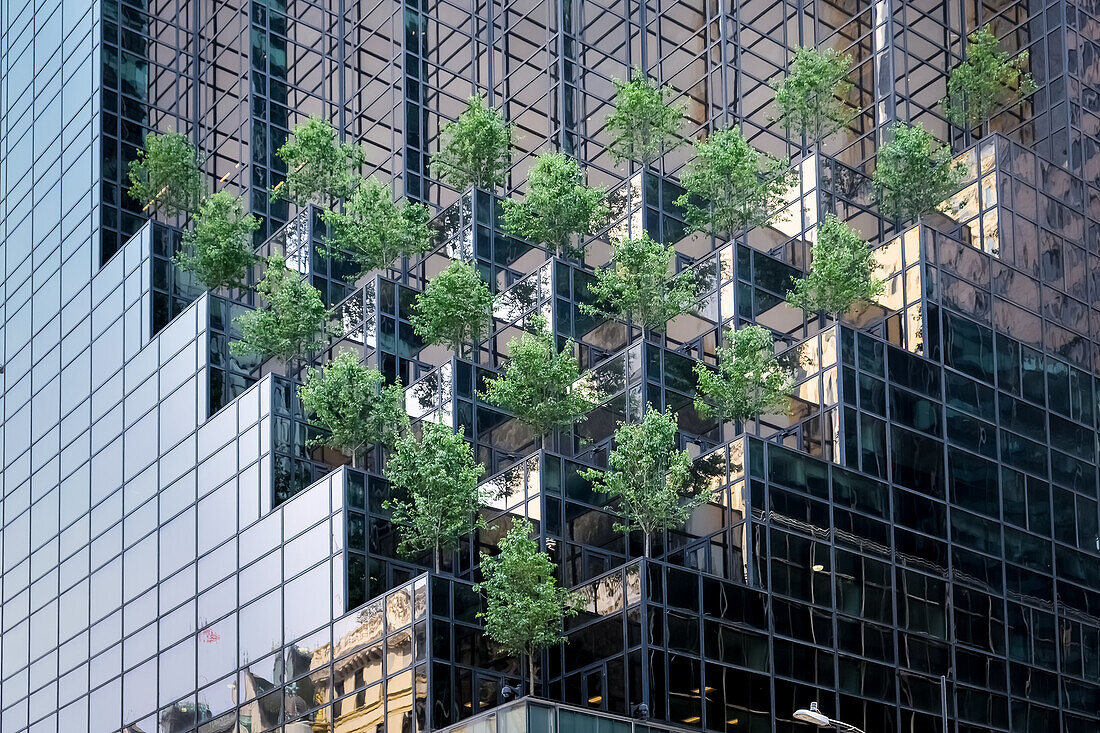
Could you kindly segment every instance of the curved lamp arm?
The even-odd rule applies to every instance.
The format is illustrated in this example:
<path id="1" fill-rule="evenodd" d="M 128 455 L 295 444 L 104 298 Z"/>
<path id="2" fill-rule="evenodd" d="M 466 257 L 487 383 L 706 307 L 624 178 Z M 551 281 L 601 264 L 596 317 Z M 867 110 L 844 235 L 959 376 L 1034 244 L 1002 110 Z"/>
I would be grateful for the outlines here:
<path id="1" fill-rule="evenodd" d="M 861 729 L 855 726 L 829 717 L 821 713 L 816 702 L 812 702 L 808 709 L 799 709 L 792 715 L 795 719 L 803 722 L 810 723 L 825 728 L 831 728 L 848 733 L 865 733 Z"/>

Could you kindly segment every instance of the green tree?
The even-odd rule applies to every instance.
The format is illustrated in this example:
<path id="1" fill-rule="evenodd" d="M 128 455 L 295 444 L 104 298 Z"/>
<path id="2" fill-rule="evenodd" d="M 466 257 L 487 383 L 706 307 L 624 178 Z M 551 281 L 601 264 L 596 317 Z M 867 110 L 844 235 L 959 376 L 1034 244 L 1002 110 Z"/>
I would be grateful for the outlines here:
<path id="1" fill-rule="evenodd" d="M 949 120 L 960 127 L 973 128 L 986 122 L 997 109 L 1013 104 L 1037 90 L 1034 80 L 1026 70 L 1030 58 L 1027 49 L 1011 59 L 1009 53 L 1000 49 L 998 40 L 987 25 L 969 36 L 966 60 L 954 68 L 948 82 L 948 93 L 941 103 Z"/>
<path id="2" fill-rule="evenodd" d="M 727 128 L 716 131 L 704 140 L 695 143 L 696 156 L 689 164 L 680 181 L 687 192 L 676 200 L 676 205 L 683 207 L 687 222 L 691 227 L 717 235 L 732 235 L 746 227 L 765 225 L 784 202 L 784 197 L 797 181 L 797 175 L 788 167 L 789 163 L 761 152 L 752 147 L 737 128 Z"/>
<path id="3" fill-rule="evenodd" d="M 765 413 L 776 412 L 786 413 L 789 409 L 789 394 L 793 388 L 793 373 L 779 364 L 775 355 L 773 337 L 767 329 L 757 326 L 746 326 L 728 333 L 728 344 L 717 348 L 718 366 L 716 373 L 700 362 L 695 365 L 698 395 L 695 400 L 695 407 L 704 417 L 712 417 L 725 421 L 747 421 Z"/>
<path id="4" fill-rule="evenodd" d="M 248 269 L 256 260 L 253 248 L 253 232 L 259 228 L 261 222 L 254 216 L 244 212 L 241 200 L 225 191 L 220 191 L 205 199 L 194 216 L 194 228 L 185 232 L 182 237 L 183 249 L 174 256 L 174 262 L 181 270 L 192 272 L 208 289 L 227 288 L 246 288 Z"/>
<path id="5" fill-rule="evenodd" d="M 484 580 L 474 586 L 475 591 L 486 593 L 486 610 L 477 614 L 484 621 L 486 635 L 510 654 L 526 656 L 528 663 L 528 687 L 530 695 L 535 693 L 535 654 L 547 647 L 566 641 L 563 631 L 563 620 L 577 613 L 578 596 L 557 585 L 555 578 L 555 566 L 549 556 L 539 550 L 538 542 L 532 538 L 533 530 L 531 522 L 524 518 L 517 518 L 500 542 L 498 556 L 481 555 L 481 570 Z"/>
<path id="6" fill-rule="evenodd" d="M 638 239 L 623 238 L 613 244 L 613 265 L 595 271 L 596 280 L 590 287 L 596 305 L 583 304 L 579 307 L 584 313 L 605 315 L 628 319 L 647 328 L 663 328 L 669 320 L 687 311 L 696 295 L 693 273 L 689 270 L 682 271 L 669 279 L 668 271 L 675 254 L 674 249 L 651 239 L 645 231 Z"/>
<path id="7" fill-rule="evenodd" d="M 561 153 L 542 153 L 528 172 L 526 195 L 522 203 L 509 199 L 502 202 L 504 228 L 514 235 L 545 244 L 559 254 L 576 254 L 580 249 L 573 247 L 574 235 L 590 235 L 610 213 L 606 203 L 607 193 L 603 187 L 592 188 L 585 185 L 585 173 L 577 161 Z"/>
<path id="8" fill-rule="evenodd" d="M 475 460 L 471 447 L 463 438 L 463 428 L 457 433 L 448 426 L 436 423 L 423 423 L 423 438 L 418 440 L 414 434 L 406 434 L 397 441 L 396 449 L 386 465 L 385 475 L 394 490 L 394 497 L 385 501 L 384 506 L 392 511 L 392 522 L 397 526 L 401 538 L 398 549 L 404 554 L 432 550 L 435 571 L 440 572 L 442 564 L 442 550 L 457 548 L 460 538 L 479 526 L 478 481 L 486 468 Z"/>
<path id="9" fill-rule="evenodd" d="M 592 483 L 594 489 L 618 501 L 621 512 L 628 521 L 614 524 L 614 530 L 625 533 L 637 529 L 643 533 L 645 557 L 650 557 L 652 536 L 655 532 L 682 525 L 690 516 L 694 508 L 707 502 L 710 497 L 709 491 L 702 491 L 693 480 L 691 459 L 687 451 L 677 449 L 677 416 L 670 406 L 664 414 L 648 404 L 642 421 L 637 423 L 620 423 L 614 435 L 614 449 L 608 454 L 608 470 L 587 469 L 580 472 L 581 476 Z"/>
<path id="10" fill-rule="evenodd" d="M 792 290 L 787 293 L 787 303 L 808 312 L 826 311 L 836 320 L 857 302 L 872 300 L 883 292 L 883 283 L 874 277 L 875 263 L 869 246 L 857 232 L 830 213 L 817 227 L 817 239 L 812 249 L 810 270 L 807 276 L 794 282 Z"/>
<path id="11" fill-rule="evenodd" d="M 776 86 L 775 102 L 779 112 L 777 120 L 790 129 L 805 135 L 812 141 L 820 141 L 843 127 L 851 118 L 855 110 L 845 101 L 853 85 L 846 80 L 852 66 L 852 56 L 840 53 L 834 49 L 797 48 L 786 76 Z"/>
<path id="12" fill-rule="evenodd" d="M 489 191 L 504 183 L 506 173 L 511 161 L 513 126 L 505 121 L 500 112 L 487 106 L 483 96 L 477 95 L 468 99 L 467 108 L 455 122 L 444 124 L 441 129 L 441 147 L 432 157 L 431 165 L 436 174 L 456 189 L 463 190 L 472 185 Z"/>
<path id="13" fill-rule="evenodd" d="M 345 202 L 342 211 L 324 210 L 320 216 L 329 229 L 327 246 L 337 253 L 345 252 L 360 267 L 359 276 L 376 269 L 384 269 L 399 256 L 426 252 L 432 248 L 433 232 L 429 226 L 430 212 L 423 204 L 410 204 L 405 200 L 395 201 L 389 188 L 373 177 L 363 180 Z"/>
<path id="14" fill-rule="evenodd" d="M 353 454 L 362 447 L 374 443 L 394 448 L 400 436 L 409 431 L 409 421 L 404 408 L 404 391 L 400 382 L 387 386 L 380 371 L 363 367 L 354 351 L 343 351 L 325 365 L 323 370 L 311 368 L 307 371 L 304 384 L 299 387 L 299 395 L 305 408 L 317 422 L 331 433 L 314 442 Z"/>
<path id="15" fill-rule="evenodd" d="M 881 209 L 887 216 L 904 221 L 921 215 L 940 206 L 960 185 L 965 176 L 965 165 L 961 162 L 953 163 L 950 149 L 942 145 L 920 124 L 915 126 L 898 123 L 891 126 L 892 139 L 878 150 L 877 164 L 872 177 L 873 188 Z"/>
<path id="16" fill-rule="evenodd" d="M 556 428 L 567 428 L 585 419 L 587 413 L 595 406 L 596 400 L 579 382 L 580 376 L 571 343 L 560 352 L 555 346 L 554 335 L 548 330 L 545 318 L 533 317 L 534 333 L 524 332 L 508 342 L 509 358 L 499 377 L 489 379 L 483 399 L 512 413 L 539 437 Z"/>
<path id="17" fill-rule="evenodd" d="M 626 160 L 636 160 L 647 166 L 678 144 L 686 105 L 669 103 L 675 92 L 670 86 L 659 87 L 639 68 L 633 68 L 630 81 L 612 79 L 616 89 L 614 101 L 614 110 L 606 119 L 606 127 L 612 139 L 609 149 L 616 164 Z"/>
<path id="18" fill-rule="evenodd" d="M 266 308 L 246 312 L 234 319 L 243 334 L 241 340 L 230 344 L 231 353 L 238 356 L 256 355 L 264 359 L 277 358 L 291 366 L 310 352 L 320 348 L 331 330 L 327 326 L 331 313 L 325 306 L 318 290 L 300 278 L 299 274 L 287 268 L 283 256 L 276 254 L 266 259 L 265 275 L 256 288 L 267 304 Z"/>
<path id="19" fill-rule="evenodd" d="M 325 204 L 350 196 L 355 189 L 358 179 L 357 170 L 364 162 L 365 156 L 360 146 L 339 142 L 336 130 L 328 121 L 312 115 L 306 121 L 296 125 L 291 136 L 275 153 L 286 164 L 287 177 L 271 191 L 271 201 L 283 198 L 300 206 L 318 198 Z"/>
<path id="20" fill-rule="evenodd" d="M 429 344 L 441 344 L 452 350 L 460 351 L 466 343 L 476 345 L 488 332 L 492 324 L 493 298 L 491 291 L 472 264 L 456 260 L 429 282 L 424 291 L 417 295 L 410 321 L 416 334 Z"/>
<path id="21" fill-rule="evenodd" d="M 129 165 L 129 195 L 143 205 L 143 209 L 150 209 L 167 216 L 173 216 L 192 213 L 196 210 L 204 192 L 203 178 L 200 168 L 201 160 L 188 139 L 180 133 L 150 134 L 145 136 L 145 149 L 137 151 L 137 156 Z"/>

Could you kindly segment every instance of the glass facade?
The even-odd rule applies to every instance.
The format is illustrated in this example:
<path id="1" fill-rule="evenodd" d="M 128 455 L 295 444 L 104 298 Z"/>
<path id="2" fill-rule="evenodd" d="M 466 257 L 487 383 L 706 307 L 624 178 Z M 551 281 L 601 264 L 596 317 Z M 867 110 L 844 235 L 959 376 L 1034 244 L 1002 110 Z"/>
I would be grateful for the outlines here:
<path id="1" fill-rule="evenodd" d="M 581 0 L 258 0 L 254 2 L 0 0 L 0 729 L 5 733 L 412 733 L 416 732 L 791 733 L 808 729 L 792 713 L 816 700 L 823 711 L 870 733 L 1100 731 L 1100 10 L 1069 0 L 991 2 Z M 317 287 L 344 327 L 307 365 L 321 366 L 345 350 L 402 385 L 414 428 L 431 421 L 462 429 L 486 471 L 480 487 L 482 528 L 441 559 L 399 553 L 380 446 L 347 455 L 322 447 L 296 392 L 303 372 L 231 354 L 235 317 L 259 305 L 249 291 L 206 292 L 171 263 L 187 220 L 155 221 L 126 195 L 127 170 L 148 131 L 182 131 L 202 154 L 207 187 L 241 195 L 261 221 L 256 252 L 284 254 L 294 271 Z M 615 86 L 634 66 L 674 89 L 691 139 L 736 124 L 756 148 L 789 158 L 798 178 L 774 221 L 725 240 L 690 232 L 675 202 L 688 144 L 648 167 L 612 161 L 605 124 Z M 287 173 L 274 152 L 305 117 L 320 114 L 367 153 L 363 170 L 433 209 L 434 248 L 360 277 L 326 250 L 320 209 L 270 201 L 269 189 Z M 488 640 L 477 618 L 479 563 L 515 516 L 530 518 L 563 583 L 584 599 L 563 643 L 536 656 L 536 699 L 510 700 L 528 681 L 527 666 Z M 617 508 L 579 476 L 582 469 L 605 466 L 617 422 L 638 418 L 648 405 L 675 410 L 695 481 L 712 499 L 644 551 L 641 536 L 616 533 Z M 562 259 L 501 229 L 501 197 L 521 194 L 533 156 L 551 148 L 576 156 L 608 191 L 612 215 L 578 259 Z M 480 395 L 538 313 L 602 398 L 584 422 L 541 439 Z M 700 290 L 693 308 L 656 332 L 582 310 L 615 238 L 644 232 L 675 247 L 674 270 L 692 270 Z M 748 323 L 767 327 L 796 378 L 788 413 L 724 425 L 695 411 L 696 364 L 714 365 L 723 332 Z M 875 154 L 895 120 L 918 122 L 947 142 L 968 173 L 947 209 L 904 227 L 880 214 L 871 191 Z M 788 307 L 785 292 L 807 271 L 817 223 L 832 212 L 869 239 L 885 292 L 837 321 Z M 799 45 L 826 46 L 853 55 L 852 122 L 814 147 L 773 121 L 772 86 Z M 1027 50 L 1037 92 L 997 113 L 981 132 L 951 127 L 938 103 L 973 31 L 987 24 L 1011 53 Z M 455 191 L 433 176 L 429 157 L 471 93 L 481 93 L 517 127 L 517 147 L 502 191 Z M 496 296 L 491 333 L 461 355 L 422 342 L 409 321 L 416 295 L 454 259 L 472 262 Z"/>

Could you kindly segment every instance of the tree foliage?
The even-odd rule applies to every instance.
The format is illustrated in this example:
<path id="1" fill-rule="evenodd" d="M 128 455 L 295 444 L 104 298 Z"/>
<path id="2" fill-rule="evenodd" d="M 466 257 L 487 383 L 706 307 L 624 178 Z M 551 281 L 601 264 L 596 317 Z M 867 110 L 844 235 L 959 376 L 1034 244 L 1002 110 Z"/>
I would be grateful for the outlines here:
<path id="1" fill-rule="evenodd" d="M 948 93 L 941 103 L 949 120 L 958 126 L 970 128 L 981 125 L 998 109 L 1012 104 L 1036 91 L 1037 87 L 1030 73 L 1026 71 L 1030 54 L 1026 49 L 1013 58 L 1000 48 L 998 40 L 987 25 L 970 35 L 967 50 L 967 59 L 953 69 L 948 82 Z"/>
<path id="2" fill-rule="evenodd" d="M 430 213 L 426 206 L 418 203 L 410 204 L 405 200 L 395 201 L 389 188 L 372 176 L 361 181 L 345 202 L 342 211 L 325 209 L 320 216 L 329 229 L 327 245 L 337 253 L 345 253 L 360 267 L 359 276 L 373 270 L 386 268 L 399 256 L 426 252 L 432 248 L 433 233 L 429 225 Z"/>
<path id="3" fill-rule="evenodd" d="M 488 191 L 504 183 L 506 173 L 511 162 L 513 125 L 505 121 L 500 111 L 488 107 L 483 96 L 477 95 L 468 99 L 467 108 L 455 122 L 445 124 L 441 129 L 441 147 L 432 157 L 431 165 L 436 174 L 456 189 L 463 190 L 472 185 Z"/>
<path id="4" fill-rule="evenodd" d="M 876 166 L 872 178 L 874 192 L 884 215 L 904 221 L 917 217 L 940 206 L 959 186 L 965 176 L 965 164 L 953 162 L 950 149 L 942 145 L 920 124 L 915 126 L 898 123 L 891 127 L 893 138 L 879 149 Z"/>
<path id="5" fill-rule="evenodd" d="M 566 428 L 585 419 L 587 413 L 595 406 L 596 400 L 579 382 L 580 376 L 571 343 L 561 351 L 556 348 L 553 334 L 548 329 L 544 317 L 534 317 L 534 333 L 524 333 L 510 340 L 508 344 L 509 358 L 500 376 L 489 380 L 483 399 L 510 412 L 540 436 L 556 428 Z"/>
<path id="6" fill-rule="evenodd" d="M 694 405 L 702 415 L 723 420 L 745 421 L 767 413 L 786 413 L 789 408 L 789 394 L 794 386 L 792 372 L 779 364 L 775 355 L 773 337 L 768 330 L 759 326 L 746 326 L 728 333 L 728 344 L 717 348 L 718 368 L 716 372 L 699 362 L 695 366 L 698 394 Z"/>
<path id="7" fill-rule="evenodd" d="M 398 440 L 394 453 L 386 464 L 385 475 L 393 487 L 392 498 L 385 501 L 384 506 L 389 509 L 400 536 L 399 552 L 414 553 L 432 549 L 436 571 L 441 569 L 441 551 L 456 548 L 461 537 L 478 527 L 478 482 L 486 468 L 476 461 L 469 443 L 464 440 L 462 428 L 457 433 L 446 425 L 425 422 L 423 426 L 423 436 L 418 440 L 414 434 L 406 434 Z"/>
<path id="8" fill-rule="evenodd" d="M 693 272 L 685 270 L 669 278 L 668 271 L 675 255 L 675 249 L 651 239 L 645 232 L 637 239 L 622 238 L 613 244 L 613 265 L 595 271 L 595 281 L 590 287 L 596 305 L 582 304 L 579 309 L 586 313 L 598 313 L 630 320 L 647 328 L 663 328 L 669 320 L 687 311 L 696 295 Z"/>
<path id="9" fill-rule="evenodd" d="M 464 344 L 479 342 L 488 332 L 492 324 L 493 296 L 488 286 L 471 263 L 456 260 L 429 282 L 424 291 L 417 295 L 410 321 L 416 334 L 429 344 L 440 344 L 458 352 Z"/>
<path id="10" fill-rule="evenodd" d="M 174 256 L 174 262 L 182 270 L 191 272 L 209 289 L 234 287 L 241 288 L 248 287 L 247 279 L 248 269 L 255 261 L 252 236 L 261 224 L 256 217 L 244 212 L 241 200 L 225 191 L 219 191 L 203 201 L 194 217 L 194 228 L 183 233 L 183 249 Z"/>
<path id="11" fill-rule="evenodd" d="M 509 199 L 503 201 L 503 225 L 506 230 L 517 236 L 545 244 L 559 254 L 570 254 L 578 252 L 573 243 L 575 235 L 589 235 L 608 217 L 607 192 L 603 187 L 592 188 L 585 185 L 585 173 L 577 161 L 561 153 L 548 152 L 540 154 L 528 173 L 526 194 L 522 202 Z"/>
<path id="12" fill-rule="evenodd" d="M 184 135 L 179 133 L 146 134 L 144 150 L 138 150 L 136 158 L 129 164 L 128 175 L 130 183 L 128 191 L 130 196 L 147 208 L 167 216 L 172 216 L 191 213 L 196 210 L 204 192 L 203 176 L 200 168 L 201 162 L 195 149 Z"/>
<path id="13" fill-rule="evenodd" d="M 716 131 L 707 138 L 696 143 L 696 156 L 688 165 L 680 181 L 687 192 L 674 202 L 683 208 L 689 226 L 718 235 L 731 235 L 748 226 L 759 226 L 768 222 L 784 201 L 783 197 L 797 181 L 797 175 L 790 170 L 788 162 L 758 151 L 749 144 L 737 128 L 727 128 Z"/>
<path id="14" fill-rule="evenodd" d="M 875 264 L 869 246 L 857 232 L 830 213 L 818 226 L 817 239 L 812 249 L 810 270 L 806 277 L 795 281 L 792 290 L 787 293 L 787 303 L 808 312 L 825 311 L 836 319 L 857 302 L 872 300 L 882 292 L 884 283 L 874 277 Z"/>
<path id="15" fill-rule="evenodd" d="M 686 105 L 669 103 L 675 92 L 670 86 L 658 86 L 639 68 L 633 68 L 629 82 L 613 78 L 616 91 L 614 102 L 614 110 L 606 119 L 606 127 L 612 139 L 609 149 L 616 164 L 625 160 L 633 160 L 648 165 L 659 158 L 678 143 Z"/>
<path id="16" fill-rule="evenodd" d="M 376 443 L 391 447 L 395 446 L 400 436 L 409 431 L 409 421 L 404 409 L 404 391 L 400 382 L 387 386 L 380 371 L 363 367 L 354 351 L 343 351 L 325 365 L 323 370 L 311 368 L 307 371 L 304 384 L 299 387 L 299 395 L 305 408 L 313 417 L 314 421 L 330 431 L 329 435 L 315 442 L 352 454 L 365 445 Z"/>
<path id="17" fill-rule="evenodd" d="M 296 125 L 291 136 L 276 152 L 287 168 L 286 179 L 272 190 L 271 197 L 273 201 L 281 197 L 301 207 L 314 199 L 324 204 L 350 196 L 355 189 L 358 179 L 357 169 L 364 163 L 365 156 L 361 148 L 353 144 L 339 142 L 336 130 L 328 121 L 312 115 L 306 121 Z"/>
<path id="18" fill-rule="evenodd" d="M 842 54 L 831 48 L 818 49 L 802 47 L 796 50 L 788 72 L 776 87 L 775 102 L 779 112 L 777 120 L 790 129 L 805 135 L 812 141 L 820 141 L 843 127 L 853 116 L 854 110 L 846 100 L 853 84 L 845 80 L 851 69 L 853 60 L 851 55 Z"/>
<path id="19" fill-rule="evenodd" d="M 484 580 L 474 586 L 475 591 L 486 593 L 486 610 L 477 614 L 484 621 L 486 635 L 510 654 L 527 655 L 529 671 L 529 690 L 533 695 L 535 674 L 534 656 L 539 650 L 566 640 L 563 631 L 563 620 L 576 614 L 579 601 L 576 595 L 557 585 L 555 578 L 555 565 L 548 555 L 540 551 L 536 540 L 532 539 L 533 527 L 528 519 L 517 518 L 499 544 L 499 555 L 494 557 L 483 553 L 481 557 L 481 570 Z"/>
<path id="20" fill-rule="evenodd" d="M 329 330 L 327 326 L 331 313 L 325 306 L 318 290 L 300 278 L 299 274 L 287 268 L 283 256 L 276 254 L 266 259 L 265 275 L 256 288 L 268 306 L 264 308 L 246 312 L 235 319 L 243 338 L 230 344 L 231 353 L 239 356 L 256 355 L 262 358 L 278 358 L 288 364 L 321 347 Z"/>
<path id="21" fill-rule="evenodd" d="M 682 525 L 690 516 L 693 509 L 709 500 L 709 492 L 700 491 L 693 480 L 691 459 L 687 451 L 677 449 L 677 417 L 671 406 L 664 414 L 648 405 L 640 423 L 621 423 L 615 433 L 614 448 L 609 454 L 607 472 L 588 468 L 579 474 L 592 483 L 594 489 L 618 501 L 622 513 L 628 521 L 614 524 L 615 530 L 626 533 L 636 529 L 643 533 L 646 557 L 650 556 L 650 542 L 654 532 Z"/>

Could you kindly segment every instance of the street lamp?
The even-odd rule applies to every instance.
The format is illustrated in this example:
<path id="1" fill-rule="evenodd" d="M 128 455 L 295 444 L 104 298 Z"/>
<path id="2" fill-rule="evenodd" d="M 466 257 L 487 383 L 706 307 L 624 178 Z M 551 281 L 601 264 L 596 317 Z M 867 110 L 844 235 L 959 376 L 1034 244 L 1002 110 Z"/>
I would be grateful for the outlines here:
<path id="1" fill-rule="evenodd" d="M 838 720 L 832 719 L 820 712 L 817 702 L 812 702 L 809 709 L 800 709 L 794 712 L 793 717 L 797 720 L 804 722 L 809 723 L 825 728 L 831 728 L 848 733 L 864 733 L 862 730 L 850 724 Z"/>

